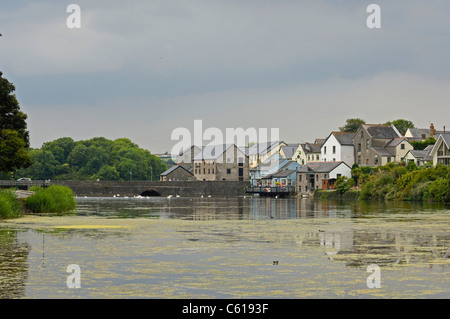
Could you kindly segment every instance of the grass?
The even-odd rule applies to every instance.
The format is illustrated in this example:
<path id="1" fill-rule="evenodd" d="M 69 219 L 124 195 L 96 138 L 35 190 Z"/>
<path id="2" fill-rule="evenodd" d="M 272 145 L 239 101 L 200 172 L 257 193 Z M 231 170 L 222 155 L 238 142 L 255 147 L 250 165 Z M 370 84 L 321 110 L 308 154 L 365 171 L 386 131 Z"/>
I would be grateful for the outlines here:
<path id="1" fill-rule="evenodd" d="M 20 202 L 16 198 L 11 190 L 5 189 L 0 189 L 0 219 L 4 219 L 13 218 L 19 217 L 21 214 L 21 206 Z"/>
<path id="2" fill-rule="evenodd" d="M 25 207 L 30 211 L 34 213 L 59 213 L 73 210 L 76 206 L 76 202 L 71 189 L 67 187 L 58 185 L 53 185 L 47 188 L 34 188 L 35 194 L 31 195 L 26 201 Z"/>

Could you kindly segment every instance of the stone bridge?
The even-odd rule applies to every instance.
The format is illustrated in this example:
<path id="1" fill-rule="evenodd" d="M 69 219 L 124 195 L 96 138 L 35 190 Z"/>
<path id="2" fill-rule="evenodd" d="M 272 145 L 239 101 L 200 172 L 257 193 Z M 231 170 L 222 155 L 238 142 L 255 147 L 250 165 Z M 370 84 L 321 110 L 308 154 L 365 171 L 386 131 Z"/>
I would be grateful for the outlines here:
<path id="1" fill-rule="evenodd" d="M 167 196 L 171 195 L 190 196 L 210 196 L 238 196 L 246 194 L 246 188 L 250 186 L 248 182 L 220 181 L 136 181 L 95 181 L 55 181 L 50 181 L 50 184 L 56 184 L 66 186 L 72 189 L 75 196 L 112 196 L 116 195 L 125 196 L 135 196 L 139 195 L 146 196 Z"/>

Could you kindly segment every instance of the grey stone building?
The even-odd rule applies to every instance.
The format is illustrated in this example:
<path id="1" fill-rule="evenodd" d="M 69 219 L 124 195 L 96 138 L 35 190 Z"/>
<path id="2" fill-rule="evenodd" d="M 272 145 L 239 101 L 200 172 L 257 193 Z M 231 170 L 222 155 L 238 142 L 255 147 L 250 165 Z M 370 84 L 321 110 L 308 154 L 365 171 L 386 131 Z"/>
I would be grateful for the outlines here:
<path id="1" fill-rule="evenodd" d="M 249 157 L 239 148 L 234 144 L 225 144 L 223 145 L 211 145 L 205 146 L 201 152 L 195 156 L 193 170 L 194 175 L 197 180 L 206 181 L 249 181 Z"/>
<path id="2" fill-rule="evenodd" d="M 380 166 L 392 161 L 400 161 L 404 151 L 404 155 L 413 147 L 400 133 L 393 125 L 369 124 L 363 124 L 358 129 L 353 138 L 355 161 L 359 166 Z"/>
<path id="3" fill-rule="evenodd" d="M 190 181 L 195 180 L 195 178 L 192 172 L 192 167 L 185 167 L 181 165 L 175 165 L 168 169 L 164 172 L 160 174 L 160 181 Z"/>

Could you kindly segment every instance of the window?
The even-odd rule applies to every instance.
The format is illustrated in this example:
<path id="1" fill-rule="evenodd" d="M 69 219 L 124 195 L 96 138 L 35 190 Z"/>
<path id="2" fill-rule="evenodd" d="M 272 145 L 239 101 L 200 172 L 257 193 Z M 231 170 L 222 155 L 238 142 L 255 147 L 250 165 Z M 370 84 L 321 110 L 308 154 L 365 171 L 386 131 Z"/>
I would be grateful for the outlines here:
<path id="1" fill-rule="evenodd" d="M 208 174 L 210 174 L 210 169 L 208 169 Z"/>
<path id="2" fill-rule="evenodd" d="M 212 174 L 214 174 L 214 167 L 212 170 Z"/>
<path id="3" fill-rule="evenodd" d="M 342 175 L 343 174 L 337 174 L 337 178 L 340 178 Z"/>
<path id="4" fill-rule="evenodd" d="M 364 137 L 364 133 L 365 132 L 361 131 L 361 139 L 365 138 Z"/>
<path id="5" fill-rule="evenodd" d="M 302 180 L 302 175 L 300 173 L 299 178 L 299 182 L 303 181 Z"/>
<path id="6" fill-rule="evenodd" d="M 206 170 L 207 169 L 203 168 L 203 174 L 205 174 Z"/>
<path id="7" fill-rule="evenodd" d="M 318 173 L 317 175 L 316 173 L 316 181 L 318 181 L 319 177 Z"/>
<path id="8" fill-rule="evenodd" d="M 227 169 L 227 174 L 231 174 L 231 169 Z"/>
<path id="9" fill-rule="evenodd" d="M 404 150 L 405 148 L 405 144 L 402 143 L 401 145 L 401 149 Z"/>
<path id="10" fill-rule="evenodd" d="M 391 157 L 387 157 L 387 161 L 388 163 L 391 162 Z"/>
<path id="11" fill-rule="evenodd" d="M 319 155 L 316 155 L 316 159 L 318 162 L 319 158 Z"/>
<path id="12" fill-rule="evenodd" d="M 326 146 L 324 146 L 324 154 L 326 154 Z"/>
<path id="13" fill-rule="evenodd" d="M 335 160 L 337 159 L 333 158 L 333 162 L 337 161 Z"/>
<path id="14" fill-rule="evenodd" d="M 362 151 L 361 150 L 361 143 L 359 143 L 358 146 L 358 152 Z"/>
<path id="15" fill-rule="evenodd" d="M 336 146 L 333 146 L 333 154 L 337 153 L 336 152 Z"/>
<path id="16" fill-rule="evenodd" d="M 366 141 L 366 150 L 368 150 L 370 146 L 370 141 L 368 138 Z"/>
<path id="17" fill-rule="evenodd" d="M 324 179 L 328 178 L 327 177 L 327 174 L 324 174 Z"/>
<path id="18" fill-rule="evenodd" d="M 374 160 L 374 164 L 377 165 L 378 165 L 378 160 L 379 162 L 378 158 L 377 154 L 376 156 L 375 154 Z"/>

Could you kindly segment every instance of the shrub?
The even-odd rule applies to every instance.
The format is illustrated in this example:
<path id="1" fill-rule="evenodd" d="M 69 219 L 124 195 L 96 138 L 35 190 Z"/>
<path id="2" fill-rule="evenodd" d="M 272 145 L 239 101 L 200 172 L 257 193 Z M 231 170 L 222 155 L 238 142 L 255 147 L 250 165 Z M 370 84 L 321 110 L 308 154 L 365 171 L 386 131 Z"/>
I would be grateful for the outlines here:
<path id="1" fill-rule="evenodd" d="M 443 201 L 446 197 L 448 190 L 448 183 L 446 178 L 439 177 L 434 181 L 430 183 L 423 193 L 423 198 L 426 199 L 436 201 Z"/>
<path id="2" fill-rule="evenodd" d="M 34 194 L 27 199 L 26 204 L 26 208 L 35 213 L 62 212 L 73 210 L 76 206 L 76 202 L 71 189 L 67 187 L 58 185 L 54 185 L 43 189 L 41 188 L 36 190 Z"/>
<path id="3" fill-rule="evenodd" d="M 20 208 L 21 207 L 19 202 L 15 197 L 12 191 L 8 190 L 0 190 L 0 218 L 2 219 L 19 217 L 21 213 Z"/>

